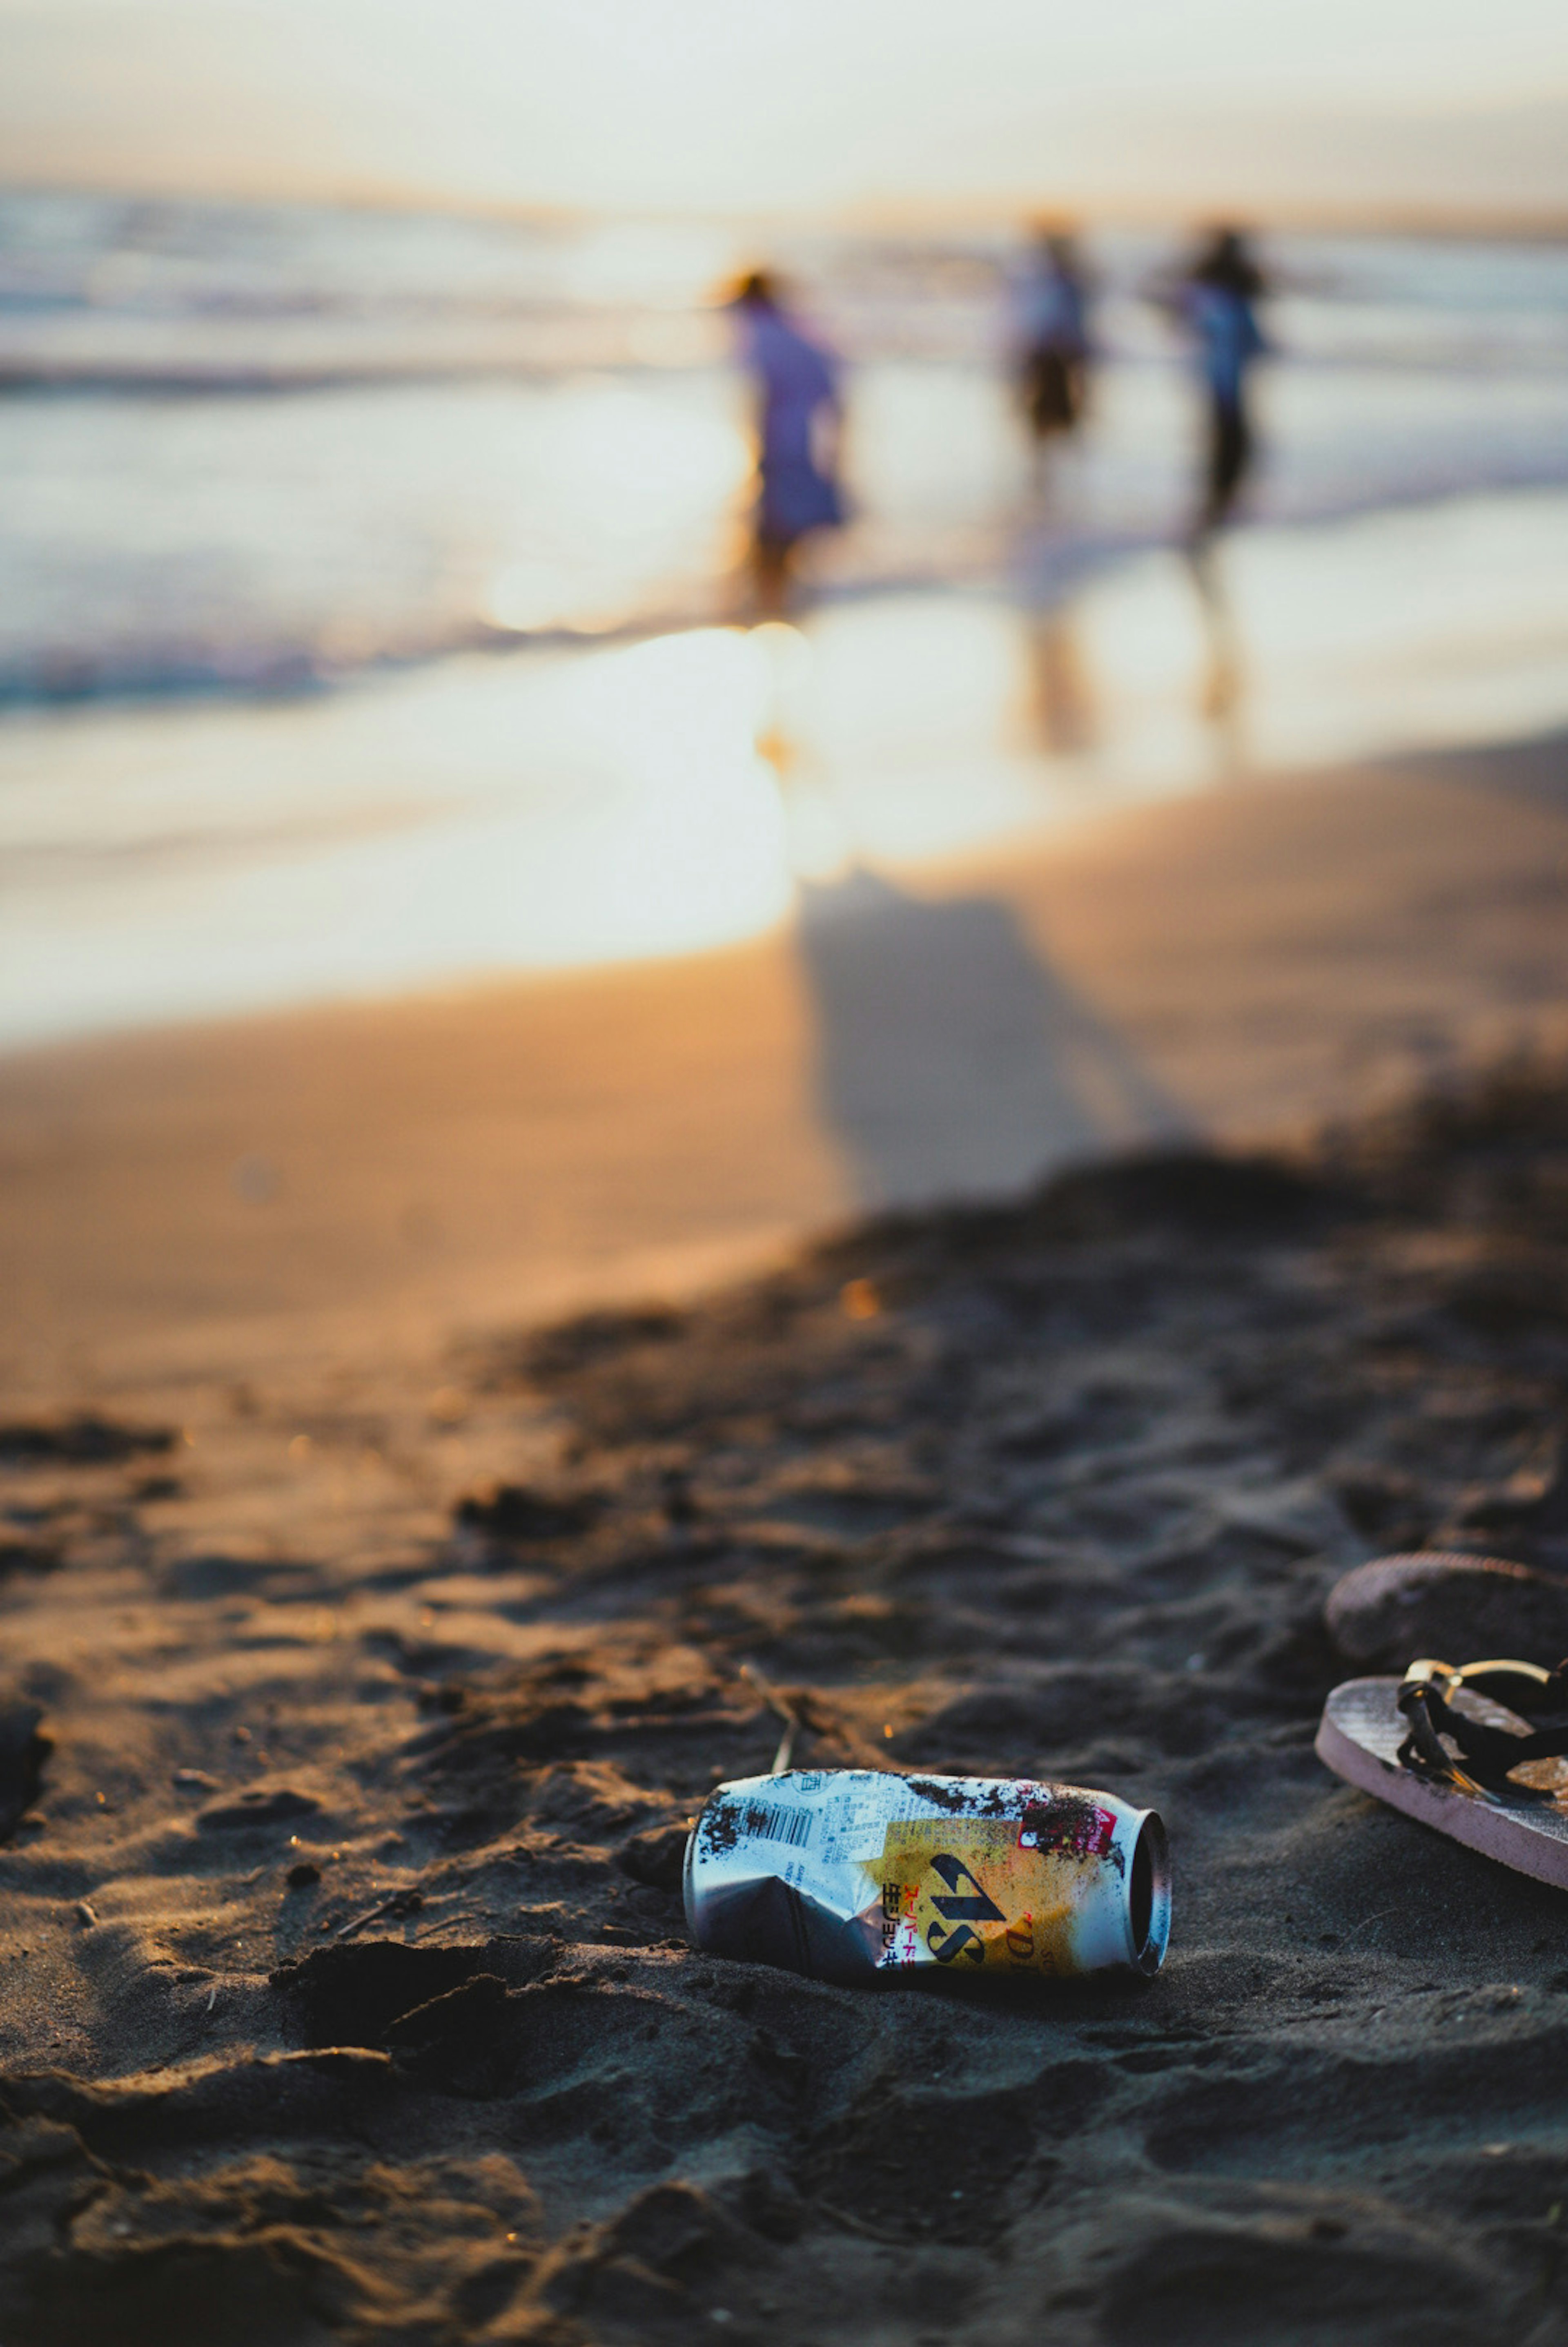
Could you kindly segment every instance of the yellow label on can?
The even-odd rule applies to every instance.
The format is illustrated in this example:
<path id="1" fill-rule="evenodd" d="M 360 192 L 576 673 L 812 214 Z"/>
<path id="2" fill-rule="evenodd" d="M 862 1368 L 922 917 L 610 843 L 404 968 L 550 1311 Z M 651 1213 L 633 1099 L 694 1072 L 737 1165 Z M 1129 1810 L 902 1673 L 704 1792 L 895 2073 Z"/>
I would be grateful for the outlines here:
<path id="1" fill-rule="evenodd" d="M 868 1867 L 880 1885 L 883 1966 L 930 1964 L 1053 1973 L 1075 1971 L 1069 1946 L 1086 1861 L 1103 1859 L 1112 1843 L 1115 1819 L 1086 1802 L 1064 1833 L 1055 1819 L 952 1818 L 893 1820 L 887 1827 L 882 1854 Z"/>

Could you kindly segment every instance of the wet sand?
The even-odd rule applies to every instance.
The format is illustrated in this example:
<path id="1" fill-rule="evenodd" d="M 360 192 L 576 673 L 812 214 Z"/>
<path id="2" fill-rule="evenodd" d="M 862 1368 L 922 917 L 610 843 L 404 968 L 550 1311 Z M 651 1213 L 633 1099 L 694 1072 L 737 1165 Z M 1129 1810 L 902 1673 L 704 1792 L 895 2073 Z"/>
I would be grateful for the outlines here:
<path id="1" fill-rule="evenodd" d="M 656 970 L 39 1054 L 0 1069 L 14 1326 L 1 1453 L 6 1635 L 0 1683 L 0 2333 L 9 2342 L 645 2340 L 1207 2342 L 1553 2340 L 1568 2326 L 1563 1900 L 1382 1810 L 1322 1772 L 1310 1741 L 1336 1665 L 1320 1611 L 1337 1573 L 1389 1547 L 1448 1541 L 1568 1573 L 1568 1114 L 1562 755 L 1551 749 L 1233 795 L 1084 833 L 1038 862 L 809 906 L 800 941 Z M 675 1885 L 685 1824 L 712 1780 L 767 1767 L 777 1725 L 740 1673 L 748 1661 L 793 1695 L 811 1725 L 806 1758 L 1059 1775 L 1156 1803 L 1173 1831 L 1172 1956 L 1157 1982 L 1003 1999 L 840 1991 L 693 1954 Z M 983 1131 L 957 1173 L 898 1009 L 921 1020 Z M 1538 1062 L 1417 1116 L 1371 1106 L 1533 1039 Z M 1142 1136 L 1154 1153 L 1063 1173 L 1023 1204 L 921 1208 L 933 1189 L 1001 1187 Z M 1213 1151 L 1266 1131 L 1298 1136 L 1290 1155 Z M 696 1298 L 726 1267 L 790 1260 Z"/>
<path id="2" fill-rule="evenodd" d="M 210 1383 L 274 1362 L 287 1377 L 398 1354 L 423 1373 L 454 1332 L 539 1318 L 599 1297 L 690 1289 L 869 1207 L 1014 1191 L 1051 1167 L 1181 1132 L 1253 1141 L 1408 1092 L 1449 1070 L 1568 1037 L 1568 743 L 1560 738 L 1483 754 L 1456 753 L 1288 782 L 1242 783 L 1205 798 L 1095 816 L 1047 846 L 885 878 L 860 873 L 808 887 L 798 928 L 725 953 L 388 1002 L 164 1030 L 0 1057 L 0 1286 L 11 1306 L 0 1338 L 0 1389 L 44 1399 L 182 1385 L 187 1416 Z"/>

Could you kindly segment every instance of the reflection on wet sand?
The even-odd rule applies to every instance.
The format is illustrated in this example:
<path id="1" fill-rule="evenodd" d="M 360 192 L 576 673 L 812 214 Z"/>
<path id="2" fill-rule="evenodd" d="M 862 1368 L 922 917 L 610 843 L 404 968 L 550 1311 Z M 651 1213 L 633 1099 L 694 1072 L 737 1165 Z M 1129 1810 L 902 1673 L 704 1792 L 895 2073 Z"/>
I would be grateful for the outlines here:
<path id="1" fill-rule="evenodd" d="M 1189 559 L 1206 636 L 1206 661 L 1198 699 L 1199 712 L 1211 730 L 1217 770 L 1226 776 L 1239 774 L 1246 760 L 1242 722 L 1245 675 L 1240 635 L 1225 575 L 1222 555 L 1211 539 L 1193 547 Z"/>
<path id="2" fill-rule="evenodd" d="M 1117 1143 L 1179 1135 L 1186 1129 L 1182 1112 L 1118 1033 L 1034 954 L 1010 909 L 991 897 L 920 898 L 858 865 L 839 882 L 802 884 L 798 947 L 815 1015 L 815 1084 L 821 1120 L 850 1159 L 858 1201 L 867 1206 L 1005 1191 L 1029 1182 L 1046 1165 Z"/>
<path id="3" fill-rule="evenodd" d="M 1093 677 L 1084 655 L 1074 611 L 1070 604 L 1031 615 L 1027 651 L 1031 689 L 1030 702 L 1034 735 L 1042 751 L 1050 758 L 1076 757 L 1095 748 L 1098 733 L 1098 716 Z"/>
<path id="4" fill-rule="evenodd" d="M 1288 530 L 1245 529 L 1194 567 L 1169 548 L 1085 578 L 1064 544 L 1018 601 L 956 589 L 823 603 L 803 627 L 710 628 L 580 650 L 464 657 L 262 706 L 202 702 L 13 716 L 0 738 L 0 1039 L 6 1042 L 416 987 L 481 974 L 687 953 L 759 934 L 789 915 L 793 875 L 825 882 L 859 862 L 896 871 L 1125 807 L 1255 774 L 1551 731 L 1568 714 L 1567 496 L 1530 495 Z"/>

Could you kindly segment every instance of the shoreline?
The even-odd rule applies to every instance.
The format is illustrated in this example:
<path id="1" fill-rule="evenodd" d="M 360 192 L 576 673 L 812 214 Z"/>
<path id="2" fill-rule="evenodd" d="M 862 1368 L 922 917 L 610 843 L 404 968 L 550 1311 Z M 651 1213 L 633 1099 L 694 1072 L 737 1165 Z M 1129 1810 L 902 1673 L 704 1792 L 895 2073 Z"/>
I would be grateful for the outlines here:
<path id="1" fill-rule="evenodd" d="M 972 854 L 908 881 L 863 873 L 812 890 L 792 927 L 751 944 L 671 960 L 38 1048 L 0 1058 L 1 1282 L 15 1302 L 0 1380 L 15 1397 L 106 1391 L 262 1351 L 302 1360 L 322 1339 L 374 1353 L 377 1328 L 399 1325 L 433 1358 L 451 1330 L 547 1317 L 628 1290 L 688 1292 L 867 1209 L 1014 1192 L 1054 1167 L 1176 1133 L 1248 1144 L 1368 1108 L 1516 1049 L 1553 1049 L 1568 1031 L 1568 752 L 1554 739 L 1484 753 L 1449 752 L 1111 813 L 1023 850 Z"/>
<path id="2" fill-rule="evenodd" d="M 243 1019 L 621 967 L 760 939 L 788 917 L 802 879 L 860 857 L 914 889 L 941 885 L 943 862 L 1002 865 L 1095 829 L 1118 809 L 1426 758 L 1542 753 L 1567 712 L 1560 495 L 1462 498 L 1343 526 L 1238 530 L 1204 600 L 1176 553 L 1137 555 L 1070 588 L 1049 540 L 1020 538 L 1013 596 L 947 589 L 822 602 L 804 632 L 715 625 L 606 645 L 457 657 L 295 698 L 81 706 L 0 727 L 0 863 L 5 872 L 0 1051 L 147 1031 L 199 1014 Z"/>

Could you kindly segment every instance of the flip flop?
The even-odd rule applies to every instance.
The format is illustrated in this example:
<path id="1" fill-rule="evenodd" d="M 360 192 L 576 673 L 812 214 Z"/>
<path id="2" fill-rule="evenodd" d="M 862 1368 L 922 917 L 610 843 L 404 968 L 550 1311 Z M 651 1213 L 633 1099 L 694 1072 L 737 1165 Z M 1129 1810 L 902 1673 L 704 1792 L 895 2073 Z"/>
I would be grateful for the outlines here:
<path id="1" fill-rule="evenodd" d="M 1403 1679 L 1375 1677 L 1350 1680 L 1332 1691 L 1326 1704 L 1314 1748 L 1327 1766 L 1359 1788 L 1513 1870 L 1568 1889 L 1568 1664 L 1552 1672 L 1517 1661 L 1484 1661 L 1456 1669 L 1439 1661 L 1413 1662 Z"/>
<path id="2" fill-rule="evenodd" d="M 1568 1653 L 1568 1580 L 1499 1558 L 1465 1553 L 1420 1552 L 1383 1556 L 1353 1569 L 1334 1584 L 1324 1613 L 1330 1637 L 1348 1665 L 1368 1670 L 1402 1670 L 1414 1656 L 1454 1652 L 1561 1655 Z"/>

